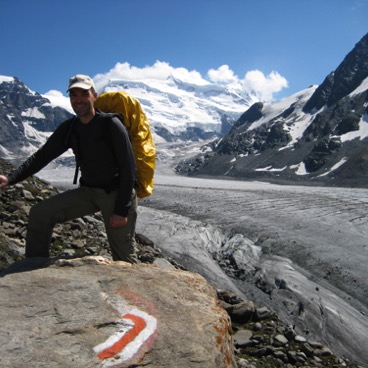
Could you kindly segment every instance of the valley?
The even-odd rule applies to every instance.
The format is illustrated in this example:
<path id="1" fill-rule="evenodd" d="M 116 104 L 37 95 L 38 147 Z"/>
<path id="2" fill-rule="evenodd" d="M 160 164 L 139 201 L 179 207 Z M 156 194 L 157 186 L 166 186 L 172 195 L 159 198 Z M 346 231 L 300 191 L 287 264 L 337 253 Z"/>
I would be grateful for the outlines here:
<path id="1" fill-rule="evenodd" d="M 141 202 L 138 231 L 142 231 L 148 236 L 167 254 L 189 269 L 200 273 L 212 282 L 217 288 L 231 288 L 249 298 L 269 305 L 286 321 L 295 327 L 299 333 L 338 347 L 338 353 L 355 358 L 362 364 L 368 364 L 368 357 L 364 349 L 368 344 L 368 283 L 366 278 L 368 253 L 367 237 L 368 233 L 368 189 L 276 185 L 263 182 L 251 182 L 181 177 L 172 172 L 174 157 L 159 164 L 154 194 Z M 237 237 L 242 239 L 233 241 Z"/>

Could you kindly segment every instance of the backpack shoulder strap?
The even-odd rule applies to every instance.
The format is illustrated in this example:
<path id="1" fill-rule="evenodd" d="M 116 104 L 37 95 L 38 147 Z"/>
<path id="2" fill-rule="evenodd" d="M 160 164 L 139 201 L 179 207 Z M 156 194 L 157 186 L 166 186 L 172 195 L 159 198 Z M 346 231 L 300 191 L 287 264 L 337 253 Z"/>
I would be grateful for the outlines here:
<path id="1" fill-rule="evenodd" d="M 75 116 L 70 119 L 69 120 L 69 127 L 64 143 L 65 145 L 69 145 L 71 136 L 74 128 L 76 119 L 77 117 Z"/>
<path id="2" fill-rule="evenodd" d="M 110 119 L 114 117 L 118 118 L 124 125 L 124 120 L 123 116 L 118 113 L 112 112 L 101 112 L 100 110 L 96 109 L 100 116 L 107 119 Z"/>
<path id="3" fill-rule="evenodd" d="M 111 141 L 112 143 L 112 134 L 113 134 L 111 129 L 112 125 L 111 122 L 112 118 L 117 118 L 120 122 L 120 123 L 124 125 L 123 117 L 118 113 L 111 113 L 99 112 L 101 118 L 105 120 L 104 123 L 106 122 L 106 128 L 104 128 L 103 133 L 103 138 L 108 140 L 109 142 Z"/>

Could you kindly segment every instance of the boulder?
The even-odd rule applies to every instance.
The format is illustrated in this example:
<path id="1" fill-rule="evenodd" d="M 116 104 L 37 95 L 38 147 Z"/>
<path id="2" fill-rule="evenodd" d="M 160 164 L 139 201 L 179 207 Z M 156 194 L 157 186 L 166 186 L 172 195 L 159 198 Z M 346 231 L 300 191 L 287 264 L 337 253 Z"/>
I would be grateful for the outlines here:
<path id="1" fill-rule="evenodd" d="M 143 264 L 133 265 L 123 262 L 114 262 L 102 257 L 86 257 L 70 259 L 48 260 L 35 258 L 17 262 L 0 274 L 1 299 L 0 304 L 0 366 L 9 368 L 108 367 L 137 367 L 144 366 L 165 368 L 180 367 L 220 368 L 236 366 L 231 335 L 231 323 L 228 314 L 219 305 L 215 289 L 200 275 L 177 269 Z"/>

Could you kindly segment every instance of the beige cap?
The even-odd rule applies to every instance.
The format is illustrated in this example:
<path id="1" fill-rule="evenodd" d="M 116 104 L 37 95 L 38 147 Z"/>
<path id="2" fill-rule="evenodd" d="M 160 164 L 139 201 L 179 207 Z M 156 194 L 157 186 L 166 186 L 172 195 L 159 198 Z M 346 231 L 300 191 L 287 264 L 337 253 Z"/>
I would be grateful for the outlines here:
<path id="1" fill-rule="evenodd" d="M 94 88 L 95 90 L 95 86 L 93 81 L 90 77 L 86 75 L 79 74 L 74 76 L 69 79 L 69 86 L 67 91 L 68 91 L 73 88 L 79 88 L 87 90 Z"/>

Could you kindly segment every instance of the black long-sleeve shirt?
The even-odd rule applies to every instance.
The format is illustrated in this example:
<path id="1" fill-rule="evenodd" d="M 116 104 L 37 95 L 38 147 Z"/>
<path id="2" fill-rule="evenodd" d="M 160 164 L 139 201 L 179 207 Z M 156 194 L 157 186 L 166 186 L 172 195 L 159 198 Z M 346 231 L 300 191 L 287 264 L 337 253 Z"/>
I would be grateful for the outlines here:
<path id="1" fill-rule="evenodd" d="M 76 156 L 76 160 L 81 169 L 81 185 L 102 188 L 109 190 L 118 189 L 118 195 L 115 207 L 114 213 L 121 216 L 127 216 L 130 205 L 131 196 L 135 181 L 135 161 L 133 152 L 126 127 L 120 122 L 118 118 L 109 114 L 97 112 L 95 116 L 88 124 L 84 124 L 76 117 L 62 123 L 49 138 L 46 143 L 15 171 L 9 175 L 9 184 L 15 184 L 38 172 L 53 160 L 71 148 Z"/>

